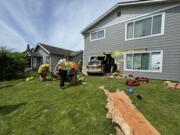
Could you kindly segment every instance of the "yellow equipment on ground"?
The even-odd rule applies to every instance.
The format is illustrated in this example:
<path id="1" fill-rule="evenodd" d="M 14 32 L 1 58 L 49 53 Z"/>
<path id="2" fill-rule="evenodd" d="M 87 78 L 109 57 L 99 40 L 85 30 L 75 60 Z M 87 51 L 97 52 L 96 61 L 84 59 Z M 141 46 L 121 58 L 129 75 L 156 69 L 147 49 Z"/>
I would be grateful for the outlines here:
<path id="1" fill-rule="evenodd" d="M 24 80 L 29 81 L 30 81 L 34 79 L 34 77 L 28 77 Z"/>

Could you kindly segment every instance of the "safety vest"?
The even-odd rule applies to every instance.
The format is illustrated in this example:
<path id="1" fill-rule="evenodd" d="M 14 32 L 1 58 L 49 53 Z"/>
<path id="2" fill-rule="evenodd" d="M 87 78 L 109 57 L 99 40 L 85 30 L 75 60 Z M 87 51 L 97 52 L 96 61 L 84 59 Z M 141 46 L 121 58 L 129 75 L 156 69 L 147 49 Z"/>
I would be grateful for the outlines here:
<path id="1" fill-rule="evenodd" d="M 78 68 L 78 67 L 75 62 L 70 61 L 67 61 L 59 63 L 58 68 L 58 69 L 65 70 L 69 70 L 73 69 L 77 70 Z"/>

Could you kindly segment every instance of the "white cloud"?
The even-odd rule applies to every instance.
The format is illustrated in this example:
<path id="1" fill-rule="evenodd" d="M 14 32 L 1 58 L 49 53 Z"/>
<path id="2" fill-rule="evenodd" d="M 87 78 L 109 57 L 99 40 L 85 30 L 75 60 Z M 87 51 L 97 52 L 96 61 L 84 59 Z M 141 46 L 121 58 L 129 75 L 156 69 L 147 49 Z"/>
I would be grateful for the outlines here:
<path id="1" fill-rule="evenodd" d="M 1 28 L 0 37 L 1 37 L 0 40 L 0 46 L 6 46 L 11 49 L 14 49 L 16 51 L 23 51 L 25 50 L 25 46 L 20 46 L 24 44 L 24 45 L 28 43 L 18 34 L 18 33 L 8 26 L 2 22 L 0 20 L 0 30 Z"/>
<path id="2" fill-rule="evenodd" d="M 69 1 L 63 0 L 16 0 L 10 1 L 12 0 L 1 1 L 0 8 L 0 44 L 5 44 L 12 48 L 16 48 L 16 50 L 21 50 L 25 49 L 27 43 L 30 43 L 34 45 L 39 42 L 43 42 L 49 44 L 60 47 L 73 50 L 79 50 L 84 48 L 83 37 L 80 33 L 83 28 L 84 28 L 110 8 L 120 0 L 110 0 L 112 1 L 107 0 L 101 1 L 103 0 L 73 0 Z M 6 22 L 9 20 L 6 18 L 10 18 L 11 22 Z"/>
<path id="3" fill-rule="evenodd" d="M 35 28 L 33 23 L 32 22 L 32 18 L 31 18 L 29 13 L 22 0 L 16 0 L 15 2 L 15 0 L 11 2 L 5 2 L 3 3 L 5 8 L 6 8 L 7 12 L 9 12 L 10 15 L 13 19 L 14 23 L 16 23 L 18 27 L 22 29 L 23 32 L 30 36 L 34 39 L 38 39 L 39 37 L 39 36 L 36 29 Z"/>

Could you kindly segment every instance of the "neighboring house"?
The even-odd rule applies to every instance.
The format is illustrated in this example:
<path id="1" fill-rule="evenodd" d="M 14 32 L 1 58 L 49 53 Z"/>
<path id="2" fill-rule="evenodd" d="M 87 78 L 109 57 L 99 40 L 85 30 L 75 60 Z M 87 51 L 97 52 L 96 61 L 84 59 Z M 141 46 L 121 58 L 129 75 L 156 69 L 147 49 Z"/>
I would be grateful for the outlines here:
<path id="1" fill-rule="evenodd" d="M 144 76 L 155 79 L 172 80 L 180 81 L 180 1 L 169 1 L 158 0 L 154 1 L 136 1 L 120 3 L 117 4 L 104 14 L 88 26 L 81 32 L 84 36 L 84 40 L 85 46 L 83 59 L 84 61 L 84 71 L 85 71 L 90 55 L 101 55 L 105 52 L 112 52 L 113 57 L 115 57 L 117 63 L 120 70 L 127 74 L 132 74 L 135 76 Z"/>
<path id="2" fill-rule="evenodd" d="M 81 59 L 82 61 L 83 55 L 83 51 L 73 51 L 60 48 L 55 47 L 48 45 L 40 43 L 33 49 L 30 49 L 29 44 L 27 47 L 26 54 L 27 58 L 29 61 L 29 68 L 32 70 L 36 69 L 42 64 L 50 64 L 50 67 L 52 71 L 58 62 L 60 58 L 66 58 L 67 60 L 71 60 L 76 62 L 77 64 Z"/>

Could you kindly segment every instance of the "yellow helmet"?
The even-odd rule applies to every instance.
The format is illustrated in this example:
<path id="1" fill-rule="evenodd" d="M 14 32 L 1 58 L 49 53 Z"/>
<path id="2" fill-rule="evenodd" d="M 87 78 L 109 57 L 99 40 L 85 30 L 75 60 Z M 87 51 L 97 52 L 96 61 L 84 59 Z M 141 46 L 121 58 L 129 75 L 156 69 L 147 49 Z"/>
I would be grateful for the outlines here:
<path id="1" fill-rule="evenodd" d="M 45 64 L 45 67 L 48 68 L 51 66 L 49 64 Z"/>

